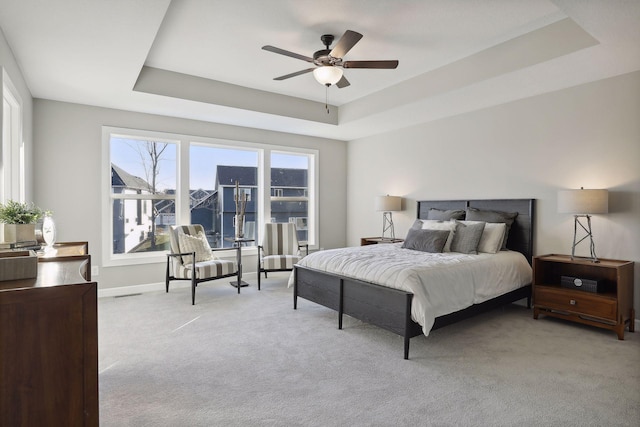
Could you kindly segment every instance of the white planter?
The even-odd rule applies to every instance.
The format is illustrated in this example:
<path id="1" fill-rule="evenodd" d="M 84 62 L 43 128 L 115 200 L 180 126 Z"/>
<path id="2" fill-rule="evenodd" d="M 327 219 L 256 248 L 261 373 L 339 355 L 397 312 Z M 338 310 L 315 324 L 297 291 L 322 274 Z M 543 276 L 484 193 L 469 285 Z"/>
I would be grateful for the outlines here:
<path id="1" fill-rule="evenodd" d="M 2 224 L 1 231 L 2 229 L 2 237 L 1 241 L 7 243 L 14 243 L 19 242 L 34 241 L 36 240 L 35 229 L 35 224 Z"/>

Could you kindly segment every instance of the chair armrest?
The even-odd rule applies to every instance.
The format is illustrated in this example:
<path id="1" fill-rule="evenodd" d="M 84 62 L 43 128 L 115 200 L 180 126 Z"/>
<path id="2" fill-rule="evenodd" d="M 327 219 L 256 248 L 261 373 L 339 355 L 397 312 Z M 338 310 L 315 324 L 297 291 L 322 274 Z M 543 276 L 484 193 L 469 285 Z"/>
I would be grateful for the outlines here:
<path id="1" fill-rule="evenodd" d="M 307 256 L 309 252 L 308 251 L 309 246 L 307 242 L 303 242 L 298 244 L 298 249 L 305 248 L 305 253 Z"/>
<path id="2" fill-rule="evenodd" d="M 168 257 L 185 256 L 191 255 L 195 257 L 195 252 L 188 252 L 184 253 L 171 253 L 167 254 Z"/>

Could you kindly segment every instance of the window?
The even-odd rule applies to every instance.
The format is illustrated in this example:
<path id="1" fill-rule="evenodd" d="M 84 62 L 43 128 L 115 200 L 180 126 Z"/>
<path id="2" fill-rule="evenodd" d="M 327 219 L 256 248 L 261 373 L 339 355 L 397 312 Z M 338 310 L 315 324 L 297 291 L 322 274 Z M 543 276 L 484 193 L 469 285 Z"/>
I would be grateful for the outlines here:
<path id="1" fill-rule="evenodd" d="M 163 253 L 170 249 L 169 226 L 174 225 L 176 217 L 175 200 L 175 192 L 177 180 L 177 145 L 175 141 L 112 134 L 109 141 L 110 177 L 110 237 L 111 245 L 110 252 L 116 260 L 128 254 L 128 258 L 146 257 L 155 253 Z"/>
<path id="2" fill-rule="evenodd" d="M 309 199 L 308 195 L 309 169 L 310 159 L 308 155 L 277 152 L 271 152 L 271 215 L 275 222 L 293 222 L 296 226 L 299 241 L 308 241 L 307 218 L 309 214 Z"/>
<path id="3" fill-rule="evenodd" d="M 109 194 L 103 198 L 104 266 L 166 261 L 164 253 L 169 250 L 168 226 L 178 224 L 202 224 L 211 247 L 232 247 L 234 233 L 236 184 L 241 196 L 247 199 L 245 214 L 245 236 L 259 242 L 259 232 L 264 226 L 265 218 L 274 222 L 294 222 L 297 226 L 300 240 L 306 240 L 313 247 L 317 240 L 317 204 L 314 199 L 317 192 L 317 154 L 316 150 L 288 148 L 243 142 L 103 127 L 103 169 L 103 187 Z M 247 247 L 248 254 L 256 249 Z"/>
<path id="4" fill-rule="evenodd" d="M 0 147 L 0 202 L 4 202 L 10 199 L 25 202 L 25 164 L 24 143 L 22 139 L 22 118 L 23 112 L 22 101 L 17 91 L 5 71 L 3 69 L 2 104 L 2 143 Z"/>
<path id="5" fill-rule="evenodd" d="M 190 147 L 190 166 L 189 170 L 190 206 L 191 223 L 197 223 L 203 225 L 211 248 L 232 247 L 234 234 L 236 207 L 235 200 L 237 183 L 239 187 L 240 196 L 248 201 L 245 208 L 245 237 L 255 239 L 255 225 L 258 220 L 258 162 L 259 150 L 232 149 L 227 147 L 211 146 L 193 143 Z"/>

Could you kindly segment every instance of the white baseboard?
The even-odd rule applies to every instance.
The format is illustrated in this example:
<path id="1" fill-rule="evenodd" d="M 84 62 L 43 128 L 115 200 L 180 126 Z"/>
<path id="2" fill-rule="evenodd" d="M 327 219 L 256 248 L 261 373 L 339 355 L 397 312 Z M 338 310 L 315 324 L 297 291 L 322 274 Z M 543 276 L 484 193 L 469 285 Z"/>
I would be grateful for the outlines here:
<path id="1" fill-rule="evenodd" d="M 159 282 L 157 283 L 153 283 L 118 287 L 102 289 L 98 289 L 98 298 L 109 297 L 118 297 L 128 295 L 157 291 L 164 290 L 165 288 L 165 283 Z M 191 285 L 187 282 L 172 283 L 172 287 L 187 287 Z"/>

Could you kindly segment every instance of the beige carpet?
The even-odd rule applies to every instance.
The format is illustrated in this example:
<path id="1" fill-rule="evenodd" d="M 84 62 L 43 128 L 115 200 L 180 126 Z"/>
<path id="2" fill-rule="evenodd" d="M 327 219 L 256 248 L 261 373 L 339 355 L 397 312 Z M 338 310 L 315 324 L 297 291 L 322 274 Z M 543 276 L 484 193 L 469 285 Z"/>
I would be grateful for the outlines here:
<path id="1" fill-rule="evenodd" d="M 433 332 L 429 337 L 419 336 L 411 340 L 410 360 L 403 360 L 402 337 L 346 317 L 343 331 L 337 330 L 337 313 L 301 299 L 297 310 L 293 311 L 291 289 L 286 289 L 286 273 L 266 279 L 259 293 L 255 284 L 238 294 L 225 280 L 199 285 L 195 306 L 191 306 L 189 288 L 99 300 L 99 358 L 100 418 L 102 426 L 538 426 L 640 426 L 640 333 L 626 333 L 626 339 L 620 342 L 612 332 L 543 317 L 533 321 L 531 311 L 515 304 Z"/>

